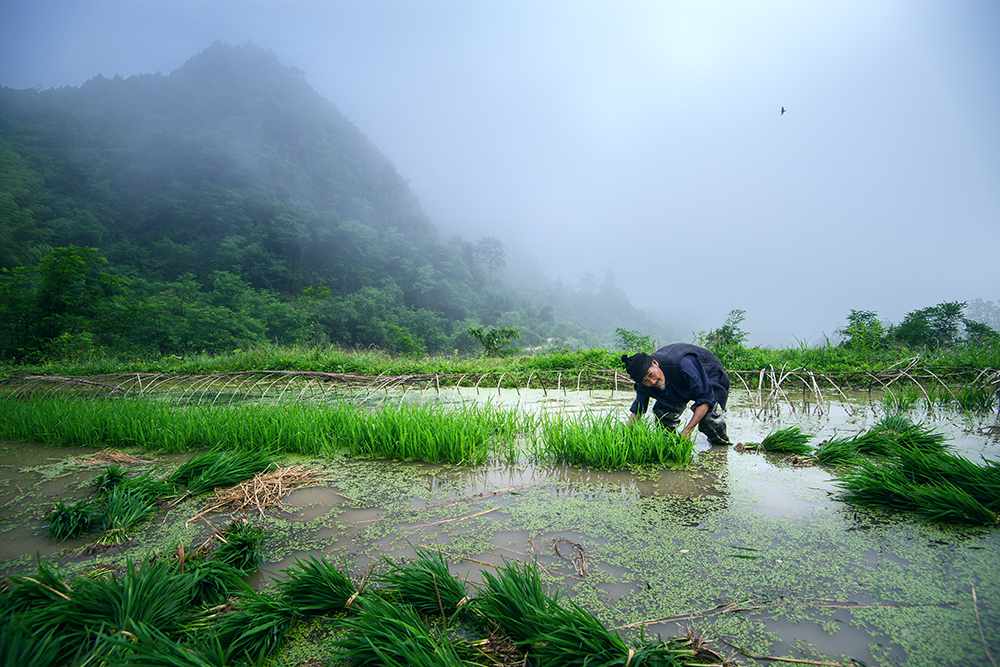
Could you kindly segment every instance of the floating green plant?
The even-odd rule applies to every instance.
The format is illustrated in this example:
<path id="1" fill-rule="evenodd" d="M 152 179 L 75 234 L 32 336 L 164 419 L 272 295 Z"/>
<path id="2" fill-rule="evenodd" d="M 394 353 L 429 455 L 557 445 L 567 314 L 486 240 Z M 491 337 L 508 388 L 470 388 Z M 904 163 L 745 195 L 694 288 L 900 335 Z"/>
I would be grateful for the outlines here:
<path id="1" fill-rule="evenodd" d="M 324 558 L 320 558 L 310 555 L 308 561 L 302 561 L 296 558 L 294 566 L 283 571 L 287 578 L 277 583 L 278 588 L 288 603 L 305 615 L 334 614 L 350 608 L 359 592 L 349 577 Z"/>
<path id="2" fill-rule="evenodd" d="M 461 659 L 444 631 L 429 626 L 410 606 L 391 603 L 376 596 L 366 600 L 361 614 L 341 619 L 340 624 L 349 629 L 351 633 L 334 643 L 352 663 L 361 665 L 378 664 L 414 667 L 463 667 L 467 664 Z"/>
<path id="3" fill-rule="evenodd" d="M 561 415 L 543 417 L 541 425 L 541 440 L 535 446 L 534 456 L 538 459 L 606 469 L 615 469 L 644 465 L 675 467 L 689 464 L 693 453 L 694 443 L 692 439 L 681 436 L 678 432 L 639 422 L 629 425 L 618 422 L 614 415 L 597 416 L 588 414 L 582 418 L 571 418 Z"/>
<path id="4" fill-rule="evenodd" d="M 811 438 L 811 436 L 802 432 L 798 426 L 793 426 L 775 431 L 766 436 L 761 443 L 765 450 L 775 452 L 790 454 L 803 455 L 812 452 L 813 448 L 807 444 Z"/>
<path id="5" fill-rule="evenodd" d="M 402 565 L 398 565 L 386 559 L 392 568 L 389 573 L 379 578 L 388 594 L 411 606 L 421 613 L 438 615 L 449 617 L 462 608 L 468 600 L 467 591 L 464 582 L 452 575 L 447 564 L 439 552 L 415 548 L 416 558 Z"/>

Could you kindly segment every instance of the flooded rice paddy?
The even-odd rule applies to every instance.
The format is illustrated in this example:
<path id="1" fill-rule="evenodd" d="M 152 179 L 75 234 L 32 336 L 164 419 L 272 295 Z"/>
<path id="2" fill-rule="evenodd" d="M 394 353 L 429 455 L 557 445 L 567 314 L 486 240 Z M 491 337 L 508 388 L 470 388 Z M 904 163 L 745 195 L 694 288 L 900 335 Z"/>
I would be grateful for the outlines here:
<path id="1" fill-rule="evenodd" d="M 674 636 L 690 629 L 709 638 L 716 650 L 745 664 L 770 664 L 763 656 L 849 665 L 852 659 L 868 665 L 987 665 L 1000 657 L 1000 533 L 999 529 L 926 525 L 905 516 L 857 509 L 839 501 L 834 468 L 793 466 L 778 456 L 709 446 L 699 434 L 694 462 L 685 470 L 600 471 L 566 466 L 447 466 L 348 458 L 288 460 L 324 469 L 328 482 L 286 495 L 283 508 L 252 518 L 268 529 L 264 567 L 250 582 L 264 588 L 298 557 L 323 554 L 360 578 L 385 557 L 404 558 L 419 544 L 444 551 L 454 572 L 478 583 L 481 571 L 510 559 L 537 560 L 547 579 L 611 626 Z M 203 496 L 161 510 L 134 541 L 111 551 L 88 550 L 89 540 L 46 540 L 42 518 L 56 500 L 75 500 L 87 495 L 86 483 L 103 468 L 81 464 L 78 458 L 96 451 L 0 442 L 0 563 L 7 574 L 34 571 L 34 556 L 62 563 L 63 572 L 174 548 L 180 539 L 190 551 L 230 518 L 217 514 L 191 521 L 207 503 Z M 820 404 L 790 401 L 759 411 L 748 393 L 734 391 L 727 415 L 732 442 L 756 443 L 774 429 L 796 424 L 819 440 L 857 434 L 885 415 L 884 408 L 866 394 Z M 443 390 L 408 393 L 403 400 L 452 403 L 475 402 L 538 412 L 614 412 L 624 418 L 632 397 L 627 391 Z M 977 415 L 939 409 L 911 411 L 909 417 L 948 435 L 956 452 L 973 460 L 1000 459 L 1000 426 L 995 412 Z M 145 455 L 166 470 L 191 456 Z"/>

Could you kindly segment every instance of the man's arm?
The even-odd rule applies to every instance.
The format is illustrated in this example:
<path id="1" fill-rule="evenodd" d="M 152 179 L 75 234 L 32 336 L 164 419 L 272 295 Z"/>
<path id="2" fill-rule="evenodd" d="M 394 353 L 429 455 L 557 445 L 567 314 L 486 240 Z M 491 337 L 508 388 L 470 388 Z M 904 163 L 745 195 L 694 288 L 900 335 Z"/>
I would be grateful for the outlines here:
<path id="1" fill-rule="evenodd" d="M 710 405 L 707 403 L 700 403 L 694 408 L 692 418 L 682 431 L 682 436 L 689 438 L 690 434 L 700 421 L 706 416 L 709 411 Z"/>

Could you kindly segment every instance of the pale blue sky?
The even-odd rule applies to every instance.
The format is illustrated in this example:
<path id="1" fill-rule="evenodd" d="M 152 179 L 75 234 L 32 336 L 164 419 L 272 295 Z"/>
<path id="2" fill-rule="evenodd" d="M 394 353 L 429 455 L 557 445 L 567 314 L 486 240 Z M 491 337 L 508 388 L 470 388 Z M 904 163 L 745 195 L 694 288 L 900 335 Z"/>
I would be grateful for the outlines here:
<path id="1" fill-rule="evenodd" d="M 395 163 L 446 237 L 455 230 L 472 241 L 489 234 L 535 255 L 551 276 L 576 285 L 587 271 L 602 282 L 608 268 L 637 305 L 661 309 L 681 333 L 718 326 L 731 308 L 746 309 L 751 342 L 785 346 L 832 336 L 851 308 L 872 310 L 897 323 L 906 312 L 947 300 L 1000 299 L 1000 4 L 992 0 L 879 0 L 635 2 L 414 0 L 334 2 L 38 0 L 0 9 L 0 85 L 14 87 L 78 85 L 94 75 L 168 73 L 214 41 L 254 42 L 300 70 Z"/>

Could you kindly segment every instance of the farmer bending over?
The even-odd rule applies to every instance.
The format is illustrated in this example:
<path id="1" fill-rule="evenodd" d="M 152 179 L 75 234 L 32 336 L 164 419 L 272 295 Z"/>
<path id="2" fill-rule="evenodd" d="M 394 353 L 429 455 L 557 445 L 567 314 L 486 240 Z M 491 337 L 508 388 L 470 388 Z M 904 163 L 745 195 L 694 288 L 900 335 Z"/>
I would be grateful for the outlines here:
<path id="1" fill-rule="evenodd" d="M 692 400 L 693 415 L 681 433 L 687 438 L 695 427 L 706 435 L 711 445 L 729 445 L 724 415 L 730 384 L 730 380 L 719 359 L 708 350 L 691 344 L 678 343 L 664 346 L 651 355 L 638 353 L 630 357 L 623 355 L 622 359 L 628 373 L 635 383 L 636 397 L 630 409 L 630 425 L 646 411 L 650 397 L 655 398 L 653 413 L 661 426 L 673 430 L 678 426 L 682 413 Z"/>

